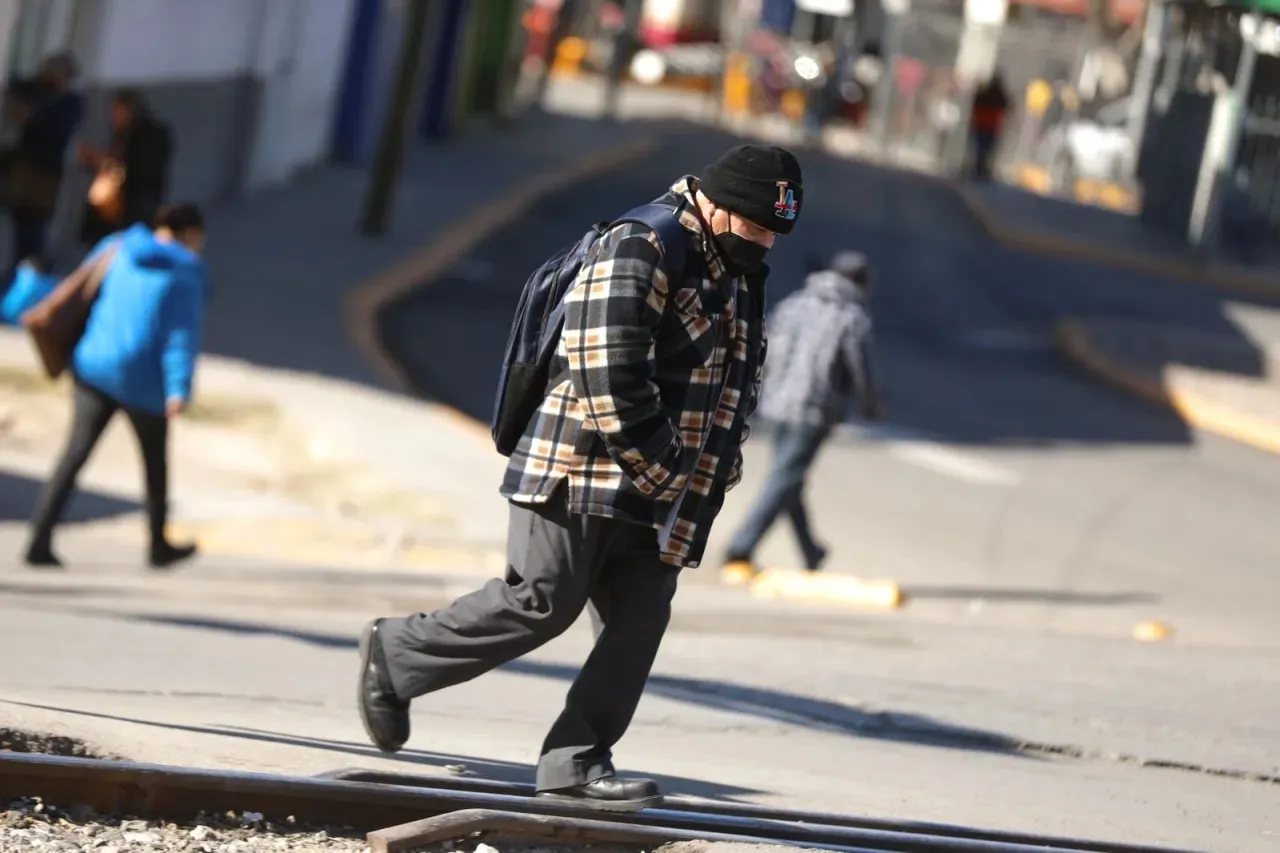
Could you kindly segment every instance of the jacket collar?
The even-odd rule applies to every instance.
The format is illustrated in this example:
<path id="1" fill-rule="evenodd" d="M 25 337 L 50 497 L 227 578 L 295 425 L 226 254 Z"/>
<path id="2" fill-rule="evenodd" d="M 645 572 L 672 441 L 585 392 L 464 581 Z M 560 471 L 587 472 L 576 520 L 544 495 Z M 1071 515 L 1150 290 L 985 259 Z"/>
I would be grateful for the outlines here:
<path id="1" fill-rule="evenodd" d="M 709 278 L 715 282 L 731 278 L 728 274 L 724 260 L 710 230 L 709 223 L 705 222 L 699 211 L 694 197 L 698 187 L 698 179 L 691 175 L 686 175 L 673 184 L 663 200 L 674 205 L 676 216 L 686 230 L 693 234 L 696 241 L 696 247 L 704 257 L 707 263 Z"/>

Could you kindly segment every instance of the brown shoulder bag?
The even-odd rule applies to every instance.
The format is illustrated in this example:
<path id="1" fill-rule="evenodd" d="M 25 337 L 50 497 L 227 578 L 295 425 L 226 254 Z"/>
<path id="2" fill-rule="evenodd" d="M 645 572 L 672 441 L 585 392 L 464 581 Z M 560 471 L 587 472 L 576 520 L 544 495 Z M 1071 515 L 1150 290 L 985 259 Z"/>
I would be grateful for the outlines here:
<path id="1" fill-rule="evenodd" d="M 91 309 L 114 257 L 116 246 L 109 246 L 96 262 L 83 264 L 69 275 L 44 299 L 21 316 L 21 322 L 29 332 L 46 373 L 52 379 L 58 378 L 69 366 L 73 353 L 84 333 Z"/>

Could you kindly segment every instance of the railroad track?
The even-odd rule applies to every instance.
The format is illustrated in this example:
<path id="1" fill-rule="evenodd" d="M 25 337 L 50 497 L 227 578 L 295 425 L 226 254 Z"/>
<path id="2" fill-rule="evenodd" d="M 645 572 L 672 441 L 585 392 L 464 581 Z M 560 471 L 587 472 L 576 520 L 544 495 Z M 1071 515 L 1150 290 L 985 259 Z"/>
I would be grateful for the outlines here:
<path id="1" fill-rule="evenodd" d="M 402 853 L 420 846 L 481 833 L 514 839 L 549 840 L 564 844 L 616 844 L 650 848 L 668 842 L 692 839 L 787 845 L 852 853 L 1042 853 L 1061 850 L 1076 853 L 1187 853 L 1169 849 L 989 831 L 940 824 L 897 821 L 670 798 L 659 808 L 633 813 L 591 813 L 533 797 L 532 786 L 450 777 L 423 777 L 355 769 L 336 770 L 313 777 L 295 777 L 23 754 L 0 754 L 0 801 L 34 796 L 62 806 L 82 803 L 98 812 L 150 819 L 186 820 L 200 812 L 254 811 L 316 824 L 345 824 L 365 833 L 374 853 Z"/>

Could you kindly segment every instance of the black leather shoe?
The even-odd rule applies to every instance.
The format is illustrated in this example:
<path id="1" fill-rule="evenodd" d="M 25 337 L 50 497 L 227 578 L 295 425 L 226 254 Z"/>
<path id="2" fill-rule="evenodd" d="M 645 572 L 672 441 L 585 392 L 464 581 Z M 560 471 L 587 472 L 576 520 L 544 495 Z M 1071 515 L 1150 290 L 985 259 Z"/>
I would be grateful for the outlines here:
<path id="1" fill-rule="evenodd" d="M 538 796 L 546 799 L 559 800 L 595 810 L 629 812 L 655 807 L 662 803 L 663 797 L 656 782 L 650 779 L 607 776 L 582 785 L 548 791 L 539 792 Z"/>
<path id="2" fill-rule="evenodd" d="M 167 568 L 191 558 L 197 553 L 197 546 L 190 544 L 178 546 L 167 542 L 160 542 L 151 546 L 149 553 L 149 563 L 152 568 L 160 569 Z"/>
<path id="3" fill-rule="evenodd" d="M 357 702 L 364 727 L 371 742 L 382 752 L 394 753 L 400 750 L 410 737 L 410 702 L 397 698 L 390 681 L 379 631 L 382 620 L 374 620 L 365 626 L 359 642 L 361 665 L 358 686 Z"/>

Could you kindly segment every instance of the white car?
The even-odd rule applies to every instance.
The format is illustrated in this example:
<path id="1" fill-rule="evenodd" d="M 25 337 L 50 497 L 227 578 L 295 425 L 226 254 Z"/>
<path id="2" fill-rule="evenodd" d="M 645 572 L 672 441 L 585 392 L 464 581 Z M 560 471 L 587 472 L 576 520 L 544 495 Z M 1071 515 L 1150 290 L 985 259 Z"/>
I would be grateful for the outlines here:
<path id="1" fill-rule="evenodd" d="M 1108 181 L 1122 180 L 1131 175 L 1136 155 L 1127 124 L 1129 116 L 1129 103 L 1128 98 L 1116 101 L 1101 108 L 1092 120 L 1076 119 L 1054 128 L 1045 137 L 1050 152 L 1056 151 L 1071 177 Z"/>

